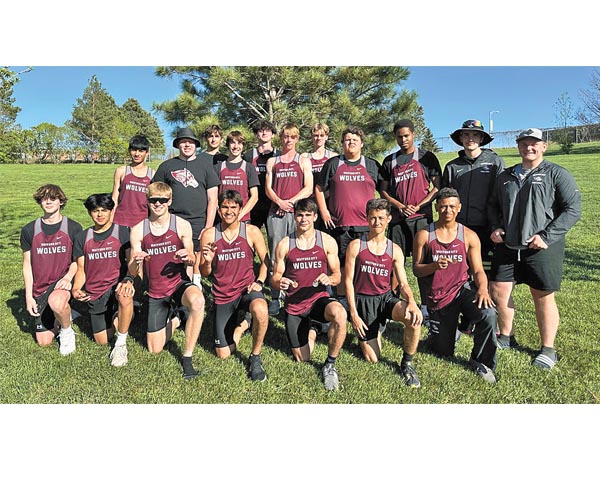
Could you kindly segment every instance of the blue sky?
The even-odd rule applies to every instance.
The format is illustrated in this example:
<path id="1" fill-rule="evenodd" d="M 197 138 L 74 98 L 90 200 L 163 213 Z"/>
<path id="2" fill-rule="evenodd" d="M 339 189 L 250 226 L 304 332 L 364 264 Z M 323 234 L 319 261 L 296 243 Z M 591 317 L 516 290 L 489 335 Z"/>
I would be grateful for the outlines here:
<path id="1" fill-rule="evenodd" d="M 480 119 L 489 132 L 489 112 L 496 111 L 492 114 L 494 133 L 531 127 L 546 128 L 556 126 L 556 100 L 565 91 L 577 109 L 580 104 L 580 90 L 590 88 L 590 80 L 594 67 L 559 66 L 547 67 L 488 67 L 416 66 L 410 67 L 411 75 L 403 87 L 417 91 L 425 116 L 426 123 L 438 140 L 438 145 L 445 149 L 454 149 L 449 134 L 461 125 L 464 120 L 472 118 Z M 70 118 L 76 99 L 81 97 L 91 77 L 95 74 L 103 86 L 120 106 L 130 97 L 136 98 L 146 110 L 151 111 L 153 103 L 175 98 L 179 91 L 178 79 L 158 78 L 154 73 L 154 67 L 62 66 L 41 66 L 23 75 L 14 90 L 15 103 L 22 109 L 17 119 L 24 128 L 30 128 L 44 121 L 60 125 Z M 165 122 L 159 114 L 155 114 L 169 144 L 171 126 Z M 512 139 L 497 136 L 495 144 L 499 146 Z M 17 71 L 25 67 L 10 67 Z"/>

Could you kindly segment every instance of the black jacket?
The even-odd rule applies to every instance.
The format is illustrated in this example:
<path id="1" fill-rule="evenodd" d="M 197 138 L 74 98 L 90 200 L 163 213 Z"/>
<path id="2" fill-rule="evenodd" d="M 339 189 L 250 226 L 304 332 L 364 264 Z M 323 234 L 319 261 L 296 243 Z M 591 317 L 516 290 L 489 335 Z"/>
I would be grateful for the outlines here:
<path id="1" fill-rule="evenodd" d="M 504 244 L 513 249 L 527 249 L 527 240 L 537 233 L 549 245 L 564 237 L 568 230 L 580 219 L 582 211 L 581 195 L 574 178 L 565 168 L 544 160 L 521 182 L 514 172 L 515 166 L 506 169 L 497 179 L 488 206 L 488 211 L 492 231 L 501 227 L 505 232 Z"/>

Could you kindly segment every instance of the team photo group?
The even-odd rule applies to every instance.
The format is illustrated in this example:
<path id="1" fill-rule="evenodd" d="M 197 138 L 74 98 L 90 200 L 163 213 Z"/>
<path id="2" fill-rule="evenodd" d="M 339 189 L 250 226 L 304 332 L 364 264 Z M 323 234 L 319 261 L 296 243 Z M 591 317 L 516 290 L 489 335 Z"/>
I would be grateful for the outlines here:
<path id="1" fill-rule="evenodd" d="M 43 347 L 57 343 L 61 356 L 76 352 L 73 301 L 83 302 L 94 341 L 107 346 L 110 364 L 117 368 L 128 364 L 127 342 L 132 321 L 145 330 L 145 346 L 150 353 L 161 353 L 178 328 L 186 335 L 180 358 L 184 379 L 194 379 L 202 370 L 192 360 L 205 320 L 212 323 L 214 355 L 223 360 L 235 353 L 244 334 L 251 335 L 251 346 L 246 367 L 249 381 L 266 382 L 270 366 L 260 358 L 271 320 L 283 323 L 292 361 L 310 362 L 318 340 L 328 347 L 319 373 L 325 390 L 334 391 L 341 387 L 335 361 L 343 353 L 348 331 L 355 333 L 363 360 L 374 364 L 382 358 L 382 342 L 388 322 L 399 322 L 403 336 L 399 380 L 412 389 L 420 386 L 417 351 L 425 327 L 429 351 L 441 357 L 453 357 L 460 335 L 472 335 L 471 372 L 490 384 L 496 383 L 497 350 L 520 347 L 514 333 L 515 304 L 512 293 L 516 284 L 528 285 L 541 343 L 530 361 L 540 369 L 552 369 L 560 359 L 554 347 L 560 318 L 555 298 L 562 281 L 566 234 L 582 216 L 581 195 L 571 172 L 543 158 L 548 146 L 540 129 L 530 128 L 517 133 L 516 144 L 521 161 L 511 167 L 488 145 L 494 140 L 479 120 L 467 120 L 449 136 L 459 147 L 458 156 L 443 167 L 434 153 L 416 146 L 415 127 L 410 119 L 400 119 L 392 127 L 399 149 L 379 161 L 364 155 L 365 134 L 361 128 L 349 125 L 337 139 L 329 138 L 329 126 L 319 122 L 303 134 L 312 138 L 311 152 L 296 151 L 301 132 L 295 124 L 285 124 L 278 132 L 273 123 L 261 119 L 252 126 L 255 138 L 211 124 L 200 136 L 189 128 L 179 128 L 172 143 L 179 155 L 161 162 L 155 172 L 147 163 L 152 145 L 142 133 L 129 139 L 129 161 L 115 170 L 112 192 L 90 192 L 83 205 L 91 220 L 87 228 L 62 213 L 70 195 L 54 182 L 39 186 L 32 196 L 43 212 L 20 230 L 26 309 L 32 320 L 35 340 Z M 409 274 L 416 278 L 417 292 L 410 288 Z"/>

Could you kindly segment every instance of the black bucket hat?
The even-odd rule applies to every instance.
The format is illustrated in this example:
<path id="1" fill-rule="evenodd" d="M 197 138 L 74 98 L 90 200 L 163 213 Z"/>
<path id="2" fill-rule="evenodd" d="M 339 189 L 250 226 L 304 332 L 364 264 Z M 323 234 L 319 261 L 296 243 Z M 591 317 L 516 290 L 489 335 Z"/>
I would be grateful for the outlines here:
<path id="1" fill-rule="evenodd" d="M 173 147 L 178 149 L 178 144 L 179 140 L 186 138 L 191 139 L 195 142 L 196 147 L 200 147 L 200 140 L 196 137 L 194 133 L 190 128 L 184 127 L 185 128 L 180 128 L 177 132 L 176 138 L 173 141 Z"/>
<path id="2" fill-rule="evenodd" d="M 482 146 L 489 144 L 493 139 L 493 137 L 485 131 L 482 122 L 479 120 L 466 120 L 462 125 L 462 127 L 454 131 L 450 136 L 453 141 L 458 145 L 463 146 L 460 137 L 461 132 L 466 131 L 477 131 L 481 133 L 483 138 L 480 144 Z"/>

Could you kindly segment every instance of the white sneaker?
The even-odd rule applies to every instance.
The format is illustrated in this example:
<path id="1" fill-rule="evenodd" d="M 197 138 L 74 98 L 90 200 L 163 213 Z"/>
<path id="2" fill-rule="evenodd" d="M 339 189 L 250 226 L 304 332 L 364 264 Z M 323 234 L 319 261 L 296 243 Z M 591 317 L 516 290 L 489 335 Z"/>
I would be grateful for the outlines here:
<path id="1" fill-rule="evenodd" d="M 128 361 L 128 353 L 127 349 L 126 344 L 114 347 L 110 354 L 111 365 L 115 367 L 120 367 L 126 365 Z"/>
<path id="2" fill-rule="evenodd" d="M 68 355 L 75 351 L 76 347 L 75 340 L 75 333 L 72 328 L 68 330 L 61 329 L 59 335 L 58 335 L 60 343 L 59 350 L 60 354 L 64 356 Z"/>

